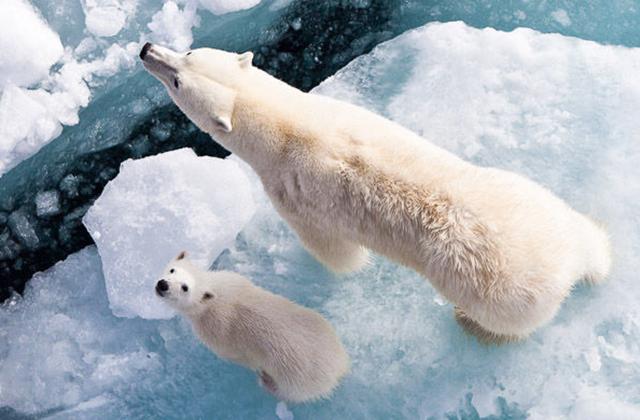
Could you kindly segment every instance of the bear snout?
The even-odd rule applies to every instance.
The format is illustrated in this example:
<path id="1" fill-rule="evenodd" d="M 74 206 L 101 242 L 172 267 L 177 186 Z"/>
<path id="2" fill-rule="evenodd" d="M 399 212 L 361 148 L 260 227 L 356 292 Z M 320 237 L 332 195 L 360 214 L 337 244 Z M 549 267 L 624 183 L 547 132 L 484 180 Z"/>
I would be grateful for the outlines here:
<path id="1" fill-rule="evenodd" d="M 156 292 L 159 296 L 163 296 L 165 292 L 169 289 L 169 285 L 167 281 L 163 279 L 162 279 L 157 282 L 157 283 L 155 288 Z"/>
<path id="2" fill-rule="evenodd" d="M 139 56 L 141 60 L 144 60 L 149 50 L 151 49 L 152 45 L 151 43 L 147 42 L 146 42 L 140 52 Z"/>

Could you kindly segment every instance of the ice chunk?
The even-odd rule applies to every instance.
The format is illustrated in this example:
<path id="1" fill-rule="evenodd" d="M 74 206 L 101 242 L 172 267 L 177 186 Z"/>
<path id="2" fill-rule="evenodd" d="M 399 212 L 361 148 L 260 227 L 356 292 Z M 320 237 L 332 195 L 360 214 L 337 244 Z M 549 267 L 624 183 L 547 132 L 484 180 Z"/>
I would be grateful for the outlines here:
<path id="1" fill-rule="evenodd" d="M 85 23 L 88 31 L 99 37 L 108 37 L 116 35 L 124 27 L 127 17 L 127 15 L 135 11 L 137 0 L 84 0 L 83 4 L 85 12 Z"/>
<path id="2" fill-rule="evenodd" d="M 173 1 L 167 1 L 160 11 L 153 15 L 152 20 L 147 26 L 151 30 L 150 39 L 156 43 L 167 46 L 178 51 L 184 51 L 190 48 L 193 41 L 192 28 L 199 24 L 199 18 L 196 12 L 196 4 L 191 2 L 184 5 L 182 9 Z"/>
<path id="3" fill-rule="evenodd" d="M 59 184 L 60 189 L 67 197 L 72 198 L 76 197 L 78 194 L 78 187 L 82 180 L 81 180 L 80 176 L 72 175 L 74 174 L 69 174 L 62 179 Z"/>
<path id="4" fill-rule="evenodd" d="M 9 215 L 7 225 L 22 244 L 29 249 L 36 249 L 40 244 L 40 239 L 33 227 L 28 214 L 24 209 L 19 209 Z"/>
<path id="5" fill-rule="evenodd" d="M 560 24 L 566 27 L 571 25 L 571 20 L 566 10 L 562 9 L 557 9 L 551 13 L 552 18 Z"/>
<path id="6" fill-rule="evenodd" d="M 50 190 L 46 191 L 40 192 L 35 196 L 36 212 L 38 217 L 50 216 L 58 214 L 60 211 L 59 195 L 58 191 L 54 190 Z"/>
<path id="7" fill-rule="evenodd" d="M 57 34 L 51 30 L 38 13 L 27 0 L 1 0 L 0 5 L 0 93 L 6 85 L 28 86 L 41 80 L 47 76 L 50 67 L 60 59 L 63 53 L 63 46 Z"/>
<path id="8" fill-rule="evenodd" d="M 165 265 L 182 250 L 187 250 L 194 261 L 206 268 L 225 248 L 232 244 L 236 236 L 253 214 L 254 208 L 248 179 L 235 162 L 215 158 L 198 157 L 189 148 L 175 151 L 139 160 L 130 160 L 123 163 L 119 175 L 106 186 L 102 194 L 88 211 L 83 221 L 97 245 L 102 259 L 110 305 L 116 316 L 152 318 L 168 318 L 174 314 L 159 301 L 153 292 L 153 287 Z"/>
<path id="9" fill-rule="evenodd" d="M 281 401 L 277 403 L 276 408 L 276 416 L 281 420 L 293 420 L 294 418 L 293 414 L 288 408 L 286 403 Z"/>

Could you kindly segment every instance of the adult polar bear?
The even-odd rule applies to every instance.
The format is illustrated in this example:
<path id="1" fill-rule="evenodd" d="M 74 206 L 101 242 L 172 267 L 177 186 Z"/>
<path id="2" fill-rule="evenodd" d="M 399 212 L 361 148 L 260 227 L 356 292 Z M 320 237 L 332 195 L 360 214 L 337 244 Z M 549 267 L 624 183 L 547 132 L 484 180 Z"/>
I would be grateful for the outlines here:
<path id="1" fill-rule="evenodd" d="M 359 269 L 367 260 L 366 247 L 413 268 L 427 277 L 441 294 L 456 305 L 456 319 L 467 330 L 487 342 L 503 342 L 524 337 L 552 318 L 575 282 L 582 278 L 595 283 L 607 276 L 610 263 L 608 238 L 604 231 L 542 187 L 525 178 L 503 170 L 473 166 L 397 124 L 357 106 L 318 95 L 301 92 L 251 65 L 252 53 L 237 54 L 213 49 L 198 49 L 183 54 L 146 43 L 140 54 L 144 67 L 163 83 L 176 104 L 195 124 L 253 167 L 280 215 L 293 227 L 308 250 L 333 270 L 343 272 Z"/>

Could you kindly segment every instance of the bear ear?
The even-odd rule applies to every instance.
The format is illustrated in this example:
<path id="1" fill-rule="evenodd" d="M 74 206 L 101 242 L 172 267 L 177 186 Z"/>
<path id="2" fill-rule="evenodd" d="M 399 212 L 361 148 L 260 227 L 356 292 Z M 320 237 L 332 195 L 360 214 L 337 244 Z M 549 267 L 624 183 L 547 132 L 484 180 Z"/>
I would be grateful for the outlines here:
<path id="1" fill-rule="evenodd" d="M 183 251 L 181 252 L 180 252 L 176 258 L 176 260 L 181 260 L 185 258 L 187 253 L 185 252 L 187 251 Z"/>
<path id="2" fill-rule="evenodd" d="M 212 299 L 214 297 L 212 293 L 208 292 L 205 292 L 202 296 L 202 301 L 206 301 Z"/>
<path id="3" fill-rule="evenodd" d="M 238 61 L 240 65 L 241 68 L 246 68 L 250 66 L 251 66 L 253 58 L 253 53 L 249 51 L 239 55 L 238 57 Z"/>
<path id="4" fill-rule="evenodd" d="M 229 117 L 217 116 L 213 118 L 215 122 L 218 127 L 225 132 L 228 133 L 232 131 L 232 125 Z"/>

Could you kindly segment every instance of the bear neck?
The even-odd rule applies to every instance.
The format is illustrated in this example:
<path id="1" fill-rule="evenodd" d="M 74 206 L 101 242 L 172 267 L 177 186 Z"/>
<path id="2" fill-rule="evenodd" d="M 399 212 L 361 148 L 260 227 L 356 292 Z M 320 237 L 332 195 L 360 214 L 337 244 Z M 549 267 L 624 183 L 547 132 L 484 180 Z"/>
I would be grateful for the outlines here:
<path id="1" fill-rule="evenodd" d="M 252 68 L 250 80 L 245 84 L 249 87 L 238 89 L 235 100 L 232 118 L 232 131 L 228 133 L 209 133 L 226 148 L 251 165 L 254 170 L 260 174 L 271 170 L 285 161 L 288 157 L 287 153 L 293 143 L 303 141 L 312 137 L 308 127 L 304 127 L 304 121 L 298 113 L 308 108 L 306 94 L 296 89 L 258 69 Z"/>

